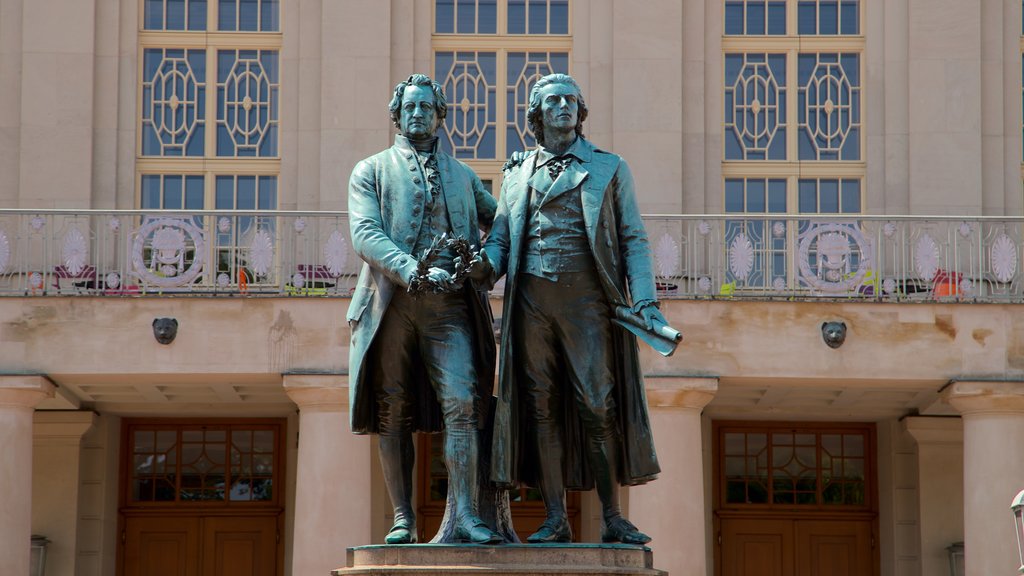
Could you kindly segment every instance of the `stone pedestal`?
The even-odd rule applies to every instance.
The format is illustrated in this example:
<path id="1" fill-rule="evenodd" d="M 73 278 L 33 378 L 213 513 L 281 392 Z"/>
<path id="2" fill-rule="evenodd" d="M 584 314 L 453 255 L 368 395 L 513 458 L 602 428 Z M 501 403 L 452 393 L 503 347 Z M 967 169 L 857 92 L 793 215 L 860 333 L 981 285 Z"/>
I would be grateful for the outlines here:
<path id="1" fill-rule="evenodd" d="M 414 576 L 486 573 L 490 576 L 521 576 L 571 574 L 575 576 L 604 575 L 631 576 L 666 576 L 666 572 L 653 568 L 653 554 L 649 548 L 622 544 L 591 544 L 510 545 L 491 546 L 427 544 L 398 546 L 378 545 L 365 546 L 348 549 L 347 567 L 332 571 L 333 576 L 391 575 Z"/>

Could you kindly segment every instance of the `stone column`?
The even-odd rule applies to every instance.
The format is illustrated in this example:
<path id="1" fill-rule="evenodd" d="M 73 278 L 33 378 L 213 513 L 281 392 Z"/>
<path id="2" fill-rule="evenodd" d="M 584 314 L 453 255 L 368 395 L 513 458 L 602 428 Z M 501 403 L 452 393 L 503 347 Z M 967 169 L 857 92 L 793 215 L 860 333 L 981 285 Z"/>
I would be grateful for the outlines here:
<path id="1" fill-rule="evenodd" d="M 371 543 L 371 444 L 369 436 L 356 436 L 350 432 L 348 420 L 348 381 L 345 375 L 284 375 L 284 390 L 300 409 L 294 521 L 292 575 L 297 576 L 328 575 L 331 570 L 346 566 L 345 548 Z"/>
<path id="2" fill-rule="evenodd" d="M 1020 564 L 1016 538 L 1012 530 L 1010 502 L 1024 486 L 1024 443 L 1019 441 L 1024 435 L 1024 382 L 955 381 L 944 389 L 943 398 L 960 412 L 963 420 L 964 487 L 964 533 L 966 574 L 1014 574 Z"/>
<path id="3" fill-rule="evenodd" d="M 702 450 L 701 411 L 711 401 L 718 388 L 717 378 L 646 378 L 647 396 L 656 448 L 662 471 L 658 479 L 646 485 L 629 489 L 629 518 L 643 531 L 650 535 L 655 567 L 676 576 L 705 576 L 707 572 L 705 489 L 704 484 L 704 460 Z"/>
<path id="4" fill-rule="evenodd" d="M 964 451 L 963 421 L 954 417 L 907 417 L 902 422 L 904 429 L 911 434 L 916 441 L 918 449 L 918 505 L 922 574 L 947 574 L 949 569 L 947 546 L 964 539 Z"/>
<path id="5" fill-rule="evenodd" d="M 32 477 L 33 409 L 41 400 L 54 395 L 55 387 L 46 377 L 35 375 L 0 375 L 0 520 L 0 574 L 29 574 L 30 547 L 32 512 Z"/>

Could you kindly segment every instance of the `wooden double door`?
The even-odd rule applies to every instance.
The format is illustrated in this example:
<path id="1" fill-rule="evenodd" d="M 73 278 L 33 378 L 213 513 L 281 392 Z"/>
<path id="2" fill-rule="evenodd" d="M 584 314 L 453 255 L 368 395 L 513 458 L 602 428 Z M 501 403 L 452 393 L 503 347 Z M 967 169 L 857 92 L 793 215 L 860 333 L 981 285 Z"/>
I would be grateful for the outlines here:
<path id="1" fill-rule="evenodd" d="M 279 572 L 278 544 L 279 534 L 279 518 L 275 516 L 146 516 L 126 516 L 124 532 L 124 576 L 276 576 Z"/>
<path id="2" fill-rule="evenodd" d="M 876 542 L 878 506 L 875 429 L 872 423 L 765 422 L 717 421 L 713 422 L 715 527 L 716 537 L 715 560 L 716 576 L 876 576 L 880 565 Z"/>
<path id="3" fill-rule="evenodd" d="M 872 531 L 873 522 L 869 519 L 822 520 L 818 519 L 783 519 L 721 518 L 721 576 L 869 576 L 874 574 L 874 561 Z"/>
<path id="4" fill-rule="evenodd" d="M 120 497 L 121 531 L 119 576 L 277 576 L 283 573 L 283 547 L 281 541 L 284 510 L 284 436 L 286 422 L 282 419 L 127 419 L 123 420 L 121 493 Z"/>

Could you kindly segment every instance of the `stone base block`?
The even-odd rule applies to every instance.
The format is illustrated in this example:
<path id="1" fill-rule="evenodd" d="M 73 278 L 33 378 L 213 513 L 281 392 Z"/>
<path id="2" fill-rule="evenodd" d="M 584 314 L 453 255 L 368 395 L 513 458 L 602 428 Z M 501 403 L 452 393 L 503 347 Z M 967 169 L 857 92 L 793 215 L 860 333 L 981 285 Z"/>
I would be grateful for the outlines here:
<path id="1" fill-rule="evenodd" d="M 511 544 L 492 546 L 437 544 L 419 544 L 415 545 L 371 545 L 348 549 L 347 567 L 332 571 L 333 576 L 393 575 L 398 576 L 435 576 L 445 574 L 486 574 L 490 576 L 523 576 L 565 574 L 575 575 L 666 576 L 666 572 L 653 569 L 653 553 L 648 547 L 619 544 L 561 544 L 531 545 Z"/>

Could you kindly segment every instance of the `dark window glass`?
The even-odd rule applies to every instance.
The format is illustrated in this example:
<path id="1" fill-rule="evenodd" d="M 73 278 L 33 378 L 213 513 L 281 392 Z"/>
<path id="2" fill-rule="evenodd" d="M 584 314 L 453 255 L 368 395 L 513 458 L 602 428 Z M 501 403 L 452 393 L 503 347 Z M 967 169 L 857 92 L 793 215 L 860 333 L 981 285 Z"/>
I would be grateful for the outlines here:
<path id="1" fill-rule="evenodd" d="M 742 35 L 744 32 L 744 7 L 743 2 L 727 2 L 725 8 L 725 34 L 730 35 Z"/>
<path id="2" fill-rule="evenodd" d="M 494 34 L 497 30 L 497 9 L 496 0 L 481 0 L 478 9 L 479 13 L 478 20 L 478 28 L 477 32 L 481 34 Z"/>
<path id="3" fill-rule="evenodd" d="M 853 1 L 845 1 L 840 3 L 841 28 L 840 33 L 846 35 L 854 35 L 859 34 L 859 24 L 858 3 Z"/>
<path id="4" fill-rule="evenodd" d="M 786 213 L 786 181 L 781 179 L 773 179 L 769 180 L 768 193 L 768 212 L 775 213 Z"/>
<path id="5" fill-rule="evenodd" d="M 438 33 L 454 33 L 454 0 L 435 0 L 435 31 Z"/>
<path id="6" fill-rule="evenodd" d="M 842 180 L 842 213 L 861 213 L 861 205 L 860 180 Z"/>
<path id="7" fill-rule="evenodd" d="M 167 0 L 166 7 L 167 15 L 166 30 L 185 30 L 185 0 Z"/>
<path id="8" fill-rule="evenodd" d="M 569 29 L 568 0 L 552 0 L 550 6 L 550 11 L 549 34 L 567 34 Z"/>
<path id="9" fill-rule="evenodd" d="M 819 180 L 819 210 L 821 213 L 832 214 L 839 213 L 839 192 L 837 180 L 823 180 Z"/>
<path id="10" fill-rule="evenodd" d="M 224 31 L 232 31 L 237 29 L 236 23 L 237 19 L 236 6 L 235 0 L 219 0 L 218 11 L 218 29 Z"/>
<path id="11" fill-rule="evenodd" d="M 509 0 L 507 11 L 508 23 L 508 33 L 513 34 L 522 34 L 526 33 L 526 0 Z"/>
<path id="12" fill-rule="evenodd" d="M 472 34 L 476 32 L 476 8 L 475 3 L 471 0 L 461 0 L 457 2 L 457 32 L 461 34 Z"/>
<path id="13" fill-rule="evenodd" d="M 749 35 L 763 35 L 765 32 L 765 4 L 757 2 L 748 2 L 746 9 L 746 33 Z"/>
<path id="14" fill-rule="evenodd" d="M 817 12 L 815 2 L 800 2 L 798 5 L 798 33 L 802 35 L 814 35 L 817 31 Z"/>
<path id="15" fill-rule="evenodd" d="M 768 35 L 786 35 L 786 8 L 784 2 L 769 2 L 767 18 L 768 18 Z"/>
<path id="16" fill-rule="evenodd" d="M 158 30 L 163 29 L 163 0 L 146 0 L 144 7 L 144 29 L 149 30 Z"/>
<path id="17" fill-rule="evenodd" d="M 544 0 L 529 0 L 529 8 L 528 12 L 529 24 L 529 34 L 547 34 L 547 2 Z"/>
<path id="18" fill-rule="evenodd" d="M 799 213 L 813 214 L 818 212 L 817 205 L 817 187 L 814 180 L 799 180 Z"/>
<path id="19" fill-rule="evenodd" d="M 747 180 L 747 201 L 746 212 L 753 213 L 760 213 L 765 212 L 766 203 L 765 202 L 765 181 L 758 179 Z"/>
<path id="20" fill-rule="evenodd" d="M 741 213 L 745 211 L 744 206 L 744 185 L 742 179 L 727 179 L 725 184 L 725 209 L 727 213 Z"/>
<path id="21" fill-rule="evenodd" d="M 838 34 L 838 7 L 837 2 L 820 2 L 819 7 L 819 27 L 818 34 L 825 35 L 833 35 Z"/>

